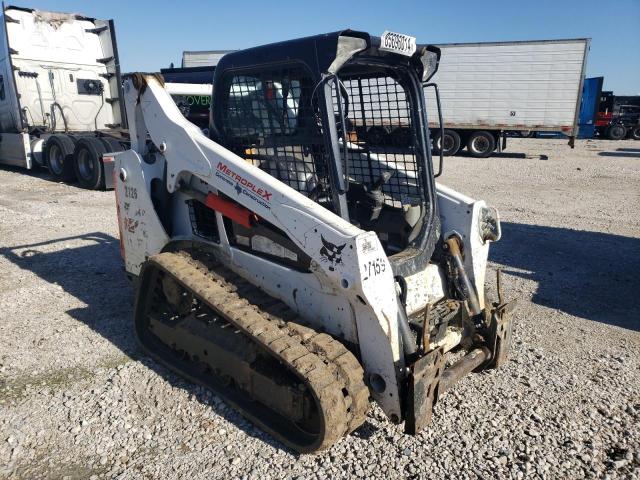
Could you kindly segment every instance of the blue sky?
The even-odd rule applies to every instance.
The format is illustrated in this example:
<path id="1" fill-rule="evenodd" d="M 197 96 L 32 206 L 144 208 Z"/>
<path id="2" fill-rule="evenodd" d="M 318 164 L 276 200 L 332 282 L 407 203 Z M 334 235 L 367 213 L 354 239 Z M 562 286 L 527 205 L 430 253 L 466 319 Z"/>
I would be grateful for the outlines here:
<path id="1" fill-rule="evenodd" d="M 523 40 L 587 37 L 592 38 L 587 70 L 587 76 L 605 76 L 604 88 L 619 94 L 640 94 L 640 0 L 493 0 L 451 0 L 393 1 L 327 0 L 312 2 L 285 0 L 258 1 L 246 0 L 201 2 L 193 0 L 168 1 L 132 0 L 128 1 L 36 0 L 25 2 L 4 0 L 8 3 L 48 10 L 75 12 L 99 18 L 114 18 L 123 71 L 151 71 L 168 66 L 172 62 L 179 66 L 182 50 L 237 49 L 302 36 L 350 28 L 367 31 L 378 35 L 386 29 L 416 36 L 420 43 L 436 43 Z"/>

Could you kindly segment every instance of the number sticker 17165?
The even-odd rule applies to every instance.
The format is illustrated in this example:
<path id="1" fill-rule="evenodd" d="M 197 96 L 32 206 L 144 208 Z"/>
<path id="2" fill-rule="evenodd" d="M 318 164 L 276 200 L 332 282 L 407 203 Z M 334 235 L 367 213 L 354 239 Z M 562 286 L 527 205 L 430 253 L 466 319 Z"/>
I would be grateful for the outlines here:
<path id="1" fill-rule="evenodd" d="M 386 263 L 383 258 L 376 258 L 368 261 L 363 264 L 363 270 L 364 274 L 363 281 L 365 281 L 373 277 L 375 277 L 385 272 L 386 270 Z"/>

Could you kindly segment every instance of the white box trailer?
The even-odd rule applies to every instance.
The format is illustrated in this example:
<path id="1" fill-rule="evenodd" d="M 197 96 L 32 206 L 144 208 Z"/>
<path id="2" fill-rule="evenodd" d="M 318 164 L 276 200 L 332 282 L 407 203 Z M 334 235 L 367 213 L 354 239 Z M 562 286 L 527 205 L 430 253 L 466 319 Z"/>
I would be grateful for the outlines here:
<path id="1" fill-rule="evenodd" d="M 74 14 L 41 11 L 29 8 L 3 5 L 0 39 L 0 163 L 29 169 L 46 165 L 54 179 L 62 181 L 76 181 L 86 188 L 110 188 L 112 184 L 110 156 L 102 157 L 107 153 L 120 151 L 128 146 L 127 120 L 123 102 L 122 80 L 113 20 L 102 20 Z M 167 88 L 185 115 L 189 116 L 189 102 L 192 97 L 211 94 L 211 85 L 167 84 Z"/>
<path id="2" fill-rule="evenodd" d="M 561 132 L 573 139 L 577 133 L 579 111 L 589 43 L 589 39 L 558 40 L 451 44 L 437 45 L 441 50 L 438 70 L 425 90 L 428 118 L 435 152 L 442 150 L 444 155 L 453 155 L 466 148 L 471 156 L 488 157 L 496 149 L 506 148 L 506 133 L 544 131 Z M 384 115 L 375 99 L 365 96 L 364 101 L 369 107 L 364 117 L 355 121 L 356 129 L 372 144 L 393 144 L 405 147 L 408 125 L 385 125 L 381 119 Z M 406 99 L 398 95 L 390 83 L 388 93 L 378 87 L 378 94 L 386 95 L 384 100 L 396 100 L 396 106 L 402 113 Z M 444 134 L 441 140 L 435 90 L 433 84 L 438 86 L 443 118 Z M 350 99 L 356 103 L 362 99 Z M 406 118 L 406 112 L 400 116 Z"/>
<path id="3" fill-rule="evenodd" d="M 439 141 L 437 129 L 438 123 L 434 89 L 426 88 L 429 124 L 435 134 L 437 147 L 442 142 L 445 154 L 452 155 L 466 147 L 471 155 L 482 157 L 490 155 L 495 148 L 501 149 L 500 139 L 509 131 L 531 132 L 540 131 L 561 132 L 572 139 L 577 135 L 579 111 L 590 39 L 581 39 L 451 44 L 437 45 L 441 50 L 439 69 L 430 82 L 438 84 L 445 130 L 444 142 Z"/>

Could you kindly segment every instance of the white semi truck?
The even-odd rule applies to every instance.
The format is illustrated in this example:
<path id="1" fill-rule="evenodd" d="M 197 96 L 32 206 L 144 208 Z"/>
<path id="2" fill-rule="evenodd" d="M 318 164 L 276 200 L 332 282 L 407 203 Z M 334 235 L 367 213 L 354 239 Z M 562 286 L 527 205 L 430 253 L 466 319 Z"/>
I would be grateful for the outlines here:
<path id="1" fill-rule="evenodd" d="M 0 114 L 0 163 L 29 169 L 46 166 L 54 179 L 61 181 L 77 181 L 82 187 L 95 189 L 110 188 L 112 184 L 110 157 L 103 158 L 104 153 L 121 151 L 129 145 L 126 113 L 123 104 L 122 80 L 113 20 L 101 20 L 74 14 L 41 11 L 34 9 L 3 5 L 3 17 L 0 23 Z M 182 84 L 167 84 L 167 90 L 182 107 L 187 106 L 186 97 L 210 94 L 210 86 Z M 188 117 L 188 110 L 183 110 Z"/>

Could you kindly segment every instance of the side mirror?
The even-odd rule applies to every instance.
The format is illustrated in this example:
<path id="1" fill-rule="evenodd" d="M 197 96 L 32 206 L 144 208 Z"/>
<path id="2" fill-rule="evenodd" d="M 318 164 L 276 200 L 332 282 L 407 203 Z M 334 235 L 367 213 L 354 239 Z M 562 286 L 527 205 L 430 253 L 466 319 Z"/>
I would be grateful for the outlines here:
<path id="1" fill-rule="evenodd" d="M 420 59 L 423 67 L 422 82 L 428 82 L 433 76 L 437 72 L 439 64 L 441 53 L 440 49 L 434 46 L 428 45 L 424 50 Z"/>
<path id="2" fill-rule="evenodd" d="M 436 83 L 427 83 L 423 85 L 425 89 L 430 87 L 434 88 L 435 95 L 438 115 L 439 123 L 439 128 L 441 143 L 444 136 L 444 129 L 443 118 L 441 109 L 441 105 L 438 87 Z M 439 164 L 438 168 L 437 173 L 434 173 L 434 177 L 438 177 L 442 174 L 443 168 L 443 148 L 439 148 Z M 431 147 L 431 145 L 428 146 Z"/>

